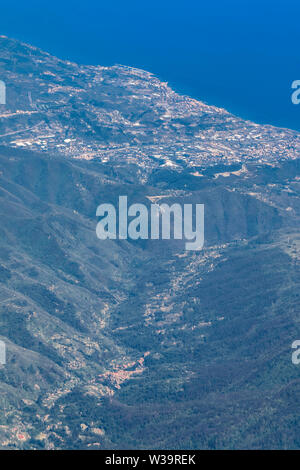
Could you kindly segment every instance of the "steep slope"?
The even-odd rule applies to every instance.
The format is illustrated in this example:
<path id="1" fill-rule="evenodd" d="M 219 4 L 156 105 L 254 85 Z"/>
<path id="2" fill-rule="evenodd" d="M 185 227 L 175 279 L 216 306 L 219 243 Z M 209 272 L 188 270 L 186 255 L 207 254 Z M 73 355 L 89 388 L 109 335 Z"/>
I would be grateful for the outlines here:
<path id="1" fill-rule="evenodd" d="M 299 447 L 297 405 L 300 372 L 291 362 L 291 343 L 299 337 L 299 236 L 300 194 L 299 133 L 243 121 L 222 110 L 178 95 L 151 74 L 127 67 L 88 67 L 62 61 L 26 44 L 0 37 L 0 77 L 7 84 L 7 105 L 0 107 L 0 338 L 7 344 L 7 364 L 0 367 L 1 408 L 0 415 L 0 442 L 2 448 L 290 448 Z M 95 233 L 97 205 L 103 202 L 116 203 L 122 193 L 131 201 L 150 205 L 151 201 L 205 203 L 205 246 L 202 252 L 186 252 L 182 241 L 138 240 L 98 240 Z"/>

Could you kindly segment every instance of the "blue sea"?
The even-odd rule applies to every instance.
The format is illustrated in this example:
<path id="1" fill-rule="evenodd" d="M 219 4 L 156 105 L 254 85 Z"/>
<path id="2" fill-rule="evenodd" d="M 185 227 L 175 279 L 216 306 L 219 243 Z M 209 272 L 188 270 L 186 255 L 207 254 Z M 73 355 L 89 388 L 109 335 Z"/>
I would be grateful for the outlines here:
<path id="1" fill-rule="evenodd" d="M 32 0 L 12 0 L 0 8 L 0 33 L 38 46 L 62 58 L 86 64 L 112 65 L 116 63 L 138 67 L 152 72 L 179 92 L 224 108 L 246 119 L 300 130 L 300 107 L 291 103 L 291 85 L 294 80 L 300 80 L 300 1 L 234 0 L 203 1 L 199 0 L 104 1 L 100 0 L 73 1 L 53 0 L 50 4 Z"/>

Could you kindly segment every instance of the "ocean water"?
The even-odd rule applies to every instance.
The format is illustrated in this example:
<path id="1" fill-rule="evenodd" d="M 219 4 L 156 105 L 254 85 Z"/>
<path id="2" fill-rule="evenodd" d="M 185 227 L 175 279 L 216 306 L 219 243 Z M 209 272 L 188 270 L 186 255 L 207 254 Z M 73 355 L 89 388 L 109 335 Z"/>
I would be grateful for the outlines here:
<path id="1" fill-rule="evenodd" d="M 62 58 L 86 64 L 112 65 L 116 63 L 138 67 L 152 72 L 172 86 L 176 91 L 224 108 L 246 119 L 300 130 L 300 106 L 293 105 L 291 99 L 291 85 L 294 80 L 300 80 L 300 2 L 295 0 L 280 1 L 276 0 L 210 1 L 193 0 L 109 1 L 96 0 L 76 1 L 53 1 L 47 5 L 35 0 L 12 0 L 0 8 L 0 33 L 38 46 Z"/>

